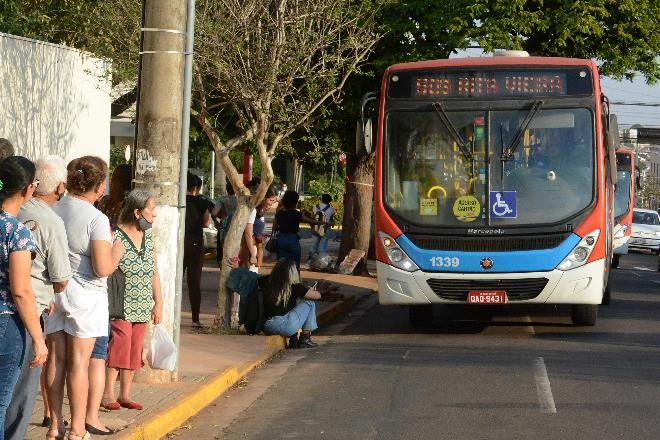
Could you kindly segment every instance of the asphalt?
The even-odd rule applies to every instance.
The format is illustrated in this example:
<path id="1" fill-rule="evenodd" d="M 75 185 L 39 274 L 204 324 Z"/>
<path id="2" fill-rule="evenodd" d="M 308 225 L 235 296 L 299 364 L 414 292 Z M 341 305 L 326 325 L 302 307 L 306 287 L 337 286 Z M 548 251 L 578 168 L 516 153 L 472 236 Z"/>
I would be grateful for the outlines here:
<path id="1" fill-rule="evenodd" d="M 319 339 L 329 336 L 326 344 L 307 352 L 235 417 L 220 425 L 216 421 L 223 403 L 208 408 L 190 422 L 190 431 L 176 433 L 186 438 L 245 439 L 295 438 L 306 439 L 488 439 L 492 440 L 519 439 L 657 439 L 660 431 L 659 408 L 660 394 L 659 295 L 660 276 L 655 255 L 634 253 L 621 259 L 621 266 L 612 273 L 613 304 L 602 307 L 595 327 L 571 326 L 569 310 L 564 307 L 437 307 L 433 325 L 416 329 L 409 325 L 406 308 L 379 305 L 372 298 L 361 302 L 341 321 L 320 332 Z M 249 376 L 245 391 L 266 372 L 257 371 Z M 291 361 L 298 354 L 286 353 L 281 362 Z M 233 391 L 232 402 L 239 399 L 244 389 Z M 276 360 L 268 369 L 280 368 Z"/>

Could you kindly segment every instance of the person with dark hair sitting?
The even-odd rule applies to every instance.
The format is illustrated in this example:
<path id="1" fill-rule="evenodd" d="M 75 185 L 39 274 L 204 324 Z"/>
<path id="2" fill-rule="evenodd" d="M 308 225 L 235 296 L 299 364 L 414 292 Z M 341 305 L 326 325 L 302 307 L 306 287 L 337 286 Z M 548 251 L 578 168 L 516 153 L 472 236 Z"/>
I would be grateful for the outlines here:
<path id="1" fill-rule="evenodd" d="M 265 321 L 263 325 L 264 333 L 270 335 L 281 335 L 289 338 L 289 348 L 303 348 L 314 347 L 318 345 L 311 340 L 311 332 L 318 328 L 316 320 L 316 305 L 315 300 L 321 300 L 321 293 L 313 287 L 309 288 L 302 284 L 295 261 L 288 259 L 280 259 L 274 267 L 270 275 L 260 279 L 260 284 L 264 290 L 264 313 Z M 298 329 L 303 329 L 299 339 L 298 335 Z"/>

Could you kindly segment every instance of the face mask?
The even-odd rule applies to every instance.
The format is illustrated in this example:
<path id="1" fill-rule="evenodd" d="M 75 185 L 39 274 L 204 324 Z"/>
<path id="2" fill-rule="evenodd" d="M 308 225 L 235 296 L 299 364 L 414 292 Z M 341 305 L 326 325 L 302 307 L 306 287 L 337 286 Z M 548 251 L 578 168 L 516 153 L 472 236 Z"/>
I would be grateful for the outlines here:
<path id="1" fill-rule="evenodd" d="M 152 223 L 151 223 L 144 218 L 142 216 L 138 221 L 140 229 L 143 231 L 145 231 L 151 228 L 152 228 Z"/>

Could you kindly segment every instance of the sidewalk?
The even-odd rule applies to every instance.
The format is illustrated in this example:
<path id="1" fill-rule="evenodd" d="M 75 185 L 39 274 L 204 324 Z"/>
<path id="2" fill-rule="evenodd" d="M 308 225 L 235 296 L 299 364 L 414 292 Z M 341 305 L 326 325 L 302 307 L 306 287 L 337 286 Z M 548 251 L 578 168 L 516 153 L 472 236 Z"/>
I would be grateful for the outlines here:
<path id="1" fill-rule="evenodd" d="M 190 327 L 191 318 L 185 280 L 182 305 L 179 383 L 159 384 L 134 383 L 133 398 L 144 405 L 145 409 L 141 411 L 122 409 L 118 411 L 107 411 L 101 408 L 101 419 L 109 427 L 120 431 L 111 436 L 104 436 L 109 439 L 159 439 L 209 404 L 249 372 L 283 349 L 283 338 L 276 336 L 262 336 L 206 334 Z M 363 296 L 372 294 L 377 287 L 376 278 L 309 272 L 303 270 L 301 274 L 304 280 L 326 279 L 341 286 L 339 292 L 345 297 L 332 302 L 319 302 L 317 310 L 318 320 L 321 326 L 344 312 Z M 206 261 L 202 277 L 202 302 L 200 319 L 204 326 L 212 325 L 219 270 L 213 261 Z M 43 404 L 39 395 L 26 439 L 44 439 L 47 429 L 40 426 L 43 415 Z M 68 405 L 65 398 L 65 418 L 68 419 Z M 267 273 L 272 266 L 272 262 L 264 266 Z"/>

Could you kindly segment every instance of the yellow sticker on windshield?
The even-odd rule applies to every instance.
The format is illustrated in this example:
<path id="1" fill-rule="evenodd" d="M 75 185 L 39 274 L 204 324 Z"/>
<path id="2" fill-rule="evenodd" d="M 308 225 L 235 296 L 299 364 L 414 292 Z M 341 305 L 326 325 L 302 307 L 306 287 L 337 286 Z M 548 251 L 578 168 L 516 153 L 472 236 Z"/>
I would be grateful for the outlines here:
<path id="1" fill-rule="evenodd" d="M 420 205 L 420 216 L 437 216 L 437 198 L 421 198 L 419 203 Z"/>
<path id="2" fill-rule="evenodd" d="M 469 195 L 458 197 L 453 206 L 453 212 L 455 216 L 459 221 L 466 222 L 471 222 L 477 219 L 481 212 L 481 208 L 480 203 L 476 197 Z"/>

